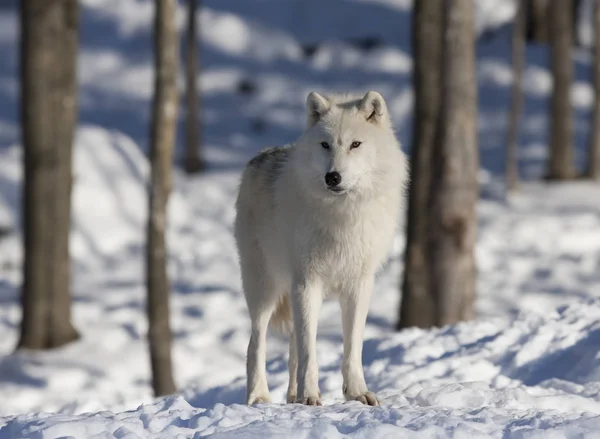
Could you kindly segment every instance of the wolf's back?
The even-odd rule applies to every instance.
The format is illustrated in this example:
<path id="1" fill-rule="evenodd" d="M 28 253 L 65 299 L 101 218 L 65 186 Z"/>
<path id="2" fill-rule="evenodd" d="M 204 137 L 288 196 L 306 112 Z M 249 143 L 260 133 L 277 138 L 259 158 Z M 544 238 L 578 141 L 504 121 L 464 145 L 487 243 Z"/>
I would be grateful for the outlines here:
<path id="1" fill-rule="evenodd" d="M 249 161 L 246 167 L 246 171 L 254 174 L 258 174 L 269 182 L 276 181 L 282 171 L 283 166 L 287 161 L 289 156 L 290 148 L 288 145 L 283 147 L 272 147 L 263 150 Z"/>
<path id="2" fill-rule="evenodd" d="M 283 168 L 289 157 L 290 146 L 285 146 L 281 147 L 274 147 L 265 149 L 251 159 L 247 164 L 244 170 L 240 185 L 240 189 L 238 197 L 238 208 L 241 202 L 251 203 L 253 198 L 257 200 L 273 194 L 274 186 L 282 173 Z"/>

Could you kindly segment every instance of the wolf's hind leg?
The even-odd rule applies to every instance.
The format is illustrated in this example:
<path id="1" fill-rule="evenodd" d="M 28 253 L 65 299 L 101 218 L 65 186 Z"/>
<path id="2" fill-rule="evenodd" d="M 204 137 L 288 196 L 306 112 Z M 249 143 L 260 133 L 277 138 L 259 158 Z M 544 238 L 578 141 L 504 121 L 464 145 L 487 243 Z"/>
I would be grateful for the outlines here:
<path id="1" fill-rule="evenodd" d="M 297 370 L 298 362 L 297 347 L 295 331 L 293 329 L 290 335 L 289 346 L 289 360 L 288 364 L 289 372 L 289 383 L 287 393 L 287 403 L 295 403 L 297 398 Z"/>

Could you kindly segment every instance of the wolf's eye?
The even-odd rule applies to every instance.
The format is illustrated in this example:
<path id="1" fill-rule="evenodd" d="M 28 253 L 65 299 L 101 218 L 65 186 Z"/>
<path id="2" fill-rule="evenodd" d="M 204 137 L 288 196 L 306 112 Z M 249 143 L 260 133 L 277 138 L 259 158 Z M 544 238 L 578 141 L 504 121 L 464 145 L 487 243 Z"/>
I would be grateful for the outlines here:
<path id="1" fill-rule="evenodd" d="M 355 141 L 351 143 L 350 149 L 351 149 L 357 148 L 363 143 L 359 141 Z"/>
<path id="2" fill-rule="evenodd" d="M 325 149 L 329 149 L 330 147 L 330 145 L 326 142 L 321 142 L 321 146 Z"/>

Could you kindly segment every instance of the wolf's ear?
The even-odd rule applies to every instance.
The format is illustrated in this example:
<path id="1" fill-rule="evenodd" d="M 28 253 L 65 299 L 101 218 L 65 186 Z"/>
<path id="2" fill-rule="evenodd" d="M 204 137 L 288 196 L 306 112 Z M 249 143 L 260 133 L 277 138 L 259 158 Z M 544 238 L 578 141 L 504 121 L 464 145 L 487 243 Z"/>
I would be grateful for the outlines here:
<path id="1" fill-rule="evenodd" d="M 306 102 L 307 119 L 307 123 L 309 127 L 313 125 L 319 121 L 322 117 L 330 108 L 330 102 L 326 98 L 316 92 L 312 92 L 308 94 Z"/>
<path id="2" fill-rule="evenodd" d="M 381 94 L 375 91 L 368 91 L 358 105 L 359 110 L 364 116 L 368 122 L 379 124 L 387 115 L 387 107 L 384 99 Z"/>

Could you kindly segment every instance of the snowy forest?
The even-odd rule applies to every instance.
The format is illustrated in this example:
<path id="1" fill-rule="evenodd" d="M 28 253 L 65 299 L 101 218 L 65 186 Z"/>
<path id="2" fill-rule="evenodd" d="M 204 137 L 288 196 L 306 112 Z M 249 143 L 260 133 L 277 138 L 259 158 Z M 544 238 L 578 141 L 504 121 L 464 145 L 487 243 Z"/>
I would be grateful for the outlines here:
<path id="1" fill-rule="evenodd" d="M 600 0 L 1 0 L 0 13 L 0 438 L 269 438 L 600 438 Z M 388 261 L 377 276 L 368 314 L 362 356 L 366 383 L 380 398 L 377 408 L 343 399 L 341 371 L 344 345 L 340 309 L 335 301 L 325 302 L 320 311 L 317 344 L 322 408 L 286 403 L 289 340 L 277 332 L 268 334 L 267 377 L 273 403 L 246 405 L 246 360 L 250 326 L 234 236 L 235 203 L 244 166 L 262 149 L 292 143 L 306 128 L 306 100 L 308 93 L 366 92 L 371 89 L 385 97 L 395 132 L 411 165 L 406 201 Z"/>

